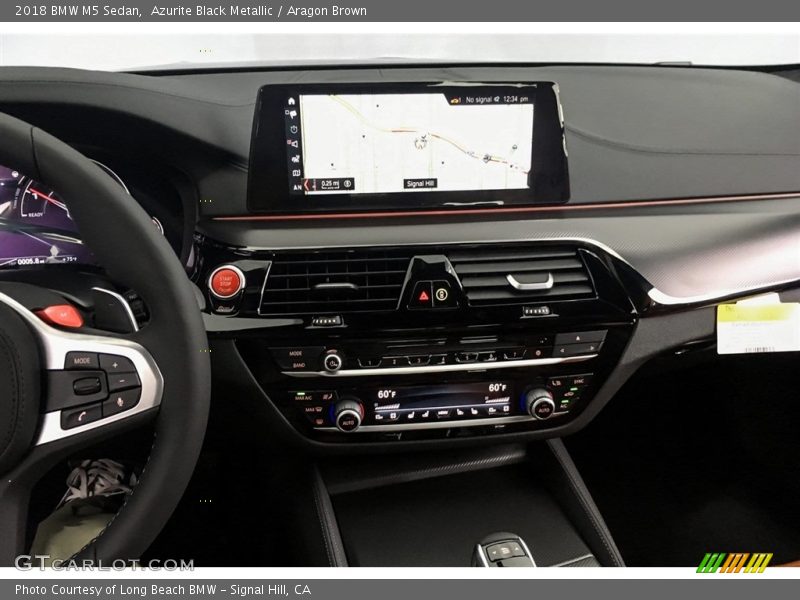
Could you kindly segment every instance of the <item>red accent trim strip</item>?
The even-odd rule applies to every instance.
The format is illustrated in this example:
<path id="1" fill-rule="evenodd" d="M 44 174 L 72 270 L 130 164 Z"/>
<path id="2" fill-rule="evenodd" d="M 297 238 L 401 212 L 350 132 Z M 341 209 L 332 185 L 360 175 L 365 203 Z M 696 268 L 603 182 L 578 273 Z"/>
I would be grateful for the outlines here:
<path id="1" fill-rule="evenodd" d="M 342 213 L 259 215 L 251 215 L 212 217 L 212 220 L 223 221 L 289 221 L 345 219 L 381 218 L 493 214 L 507 214 L 576 211 L 587 211 L 601 209 L 625 209 L 646 206 L 668 206 L 694 204 L 800 198 L 800 192 L 761 194 L 734 196 L 648 200 L 637 200 L 625 202 L 595 203 L 517 207 L 504 207 L 471 209 L 398 211 Z"/>

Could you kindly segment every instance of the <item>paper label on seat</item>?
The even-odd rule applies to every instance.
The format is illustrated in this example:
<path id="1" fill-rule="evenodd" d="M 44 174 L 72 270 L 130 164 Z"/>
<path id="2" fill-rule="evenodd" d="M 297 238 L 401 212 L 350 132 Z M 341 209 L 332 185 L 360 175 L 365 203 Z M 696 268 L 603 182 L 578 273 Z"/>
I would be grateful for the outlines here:
<path id="1" fill-rule="evenodd" d="M 800 303 L 780 303 L 775 295 L 771 297 L 718 306 L 717 315 L 717 354 L 762 353 L 794 351 L 800 351 Z"/>

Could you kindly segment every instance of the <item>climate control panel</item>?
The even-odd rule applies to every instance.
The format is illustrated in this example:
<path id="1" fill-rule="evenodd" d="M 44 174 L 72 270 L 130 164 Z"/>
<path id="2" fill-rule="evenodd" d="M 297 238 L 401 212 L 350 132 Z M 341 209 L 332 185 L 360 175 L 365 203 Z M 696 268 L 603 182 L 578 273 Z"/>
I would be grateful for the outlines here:
<path id="1" fill-rule="evenodd" d="M 509 379 L 484 379 L 477 381 L 458 381 L 426 385 L 365 385 L 344 389 L 296 389 L 287 391 L 287 400 L 293 411 L 314 429 L 319 431 L 360 432 L 385 432 L 479 426 L 494 426 L 512 423 L 544 421 L 565 416 L 581 401 L 592 380 L 592 372 L 571 375 L 555 376 L 530 383 Z"/>

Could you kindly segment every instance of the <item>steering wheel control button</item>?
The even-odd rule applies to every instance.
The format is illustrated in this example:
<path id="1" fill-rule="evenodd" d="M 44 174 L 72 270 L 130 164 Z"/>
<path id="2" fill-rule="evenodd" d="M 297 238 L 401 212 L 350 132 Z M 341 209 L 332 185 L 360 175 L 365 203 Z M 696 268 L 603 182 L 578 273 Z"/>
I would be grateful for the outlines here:
<path id="1" fill-rule="evenodd" d="M 61 423 L 62 429 L 70 429 L 78 427 L 100 420 L 103 416 L 101 405 L 100 403 L 82 406 L 62 411 L 61 416 Z"/>
<path id="2" fill-rule="evenodd" d="M 98 355 L 94 353 L 80 352 L 67 352 L 65 360 L 65 369 L 80 369 L 97 370 L 99 367 Z"/>
<path id="3" fill-rule="evenodd" d="M 135 365 L 127 358 L 122 356 L 105 354 L 101 354 L 99 357 L 100 368 L 110 374 L 119 373 L 136 373 Z"/>
<path id="4" fill-rule="evenodd" d="M 63 304 L 61 305 L 55 305 L 36 311 L 36 314 L 45 322 L 51 325 L 67 328 L 81 328 L 84 324 L 83 318 L 79 311 L 73 306 L 69 304 Z"/>
<path id="5" fill-rule="evenodd" d="M 85 378 L 78 379 L 73 382 L 73 391 L 76 396 L 84 396 L 99 393 L 102 389 L 102 382 L 100 377 L 83 377 Z"/>
<path id="6" fill-rule="evenodd" d="M 103 417 L 109 417 L 131 409 L 138 404 L 141 393 L 141 389 L 133 389 L 114 393 L 108 399 L 102 403 L 102 413 Z"/>
<path id="7" fill-rule="evenodd" d="M 423 309 L 432 308 L 434 305 L 432 282 L 430 281 L 418 281 L 414 286 L 408 307 L 411 309 Z"/>
<path id="8" fill-rule="evenodd" d="M 46 371 L 47 377 L 47 394 L 45 406 L 47 412 L 66 409 L 105 399 L 108 395 L 105 373 L 98 371 L 79 370 L 65 371 Z"/>
<path id="9" fill-rule="evenodd" d="M 208 286 L 212 295 L 221 300 L 229 300 L 241 293 L 245 285 L 245 277 L 241 270 L 231 265 L 225 265 L 215 269 L 211 274 L 208 281 Z"/>
<path id="10" fill-rule="evenodd" d="M 117 374 L 108 374 L 108 388 L 110 392 L 115 392 L 127 389 L 141 387 L 140 381 L 136 373 L 119 373 Z"/>
<path id="11" fill-rule="evenodd" d="M 326 371 L 331 372 L 335 372 L 341 369 L 343 365 L 343 361 L 340 355 L 336 352 L 332 352 L 324 356 L 323 363 L 324 367 Z"/>
<path id="12" fill-rule="evenodd" d="M 320 346 L 297 346 L 293 347 L 287 347 L 273 348 L 272 353 L 273 357 L 280 368 L 289 371 L 315 371 L 319 369 L 319 359 L 325 347 Z"/>

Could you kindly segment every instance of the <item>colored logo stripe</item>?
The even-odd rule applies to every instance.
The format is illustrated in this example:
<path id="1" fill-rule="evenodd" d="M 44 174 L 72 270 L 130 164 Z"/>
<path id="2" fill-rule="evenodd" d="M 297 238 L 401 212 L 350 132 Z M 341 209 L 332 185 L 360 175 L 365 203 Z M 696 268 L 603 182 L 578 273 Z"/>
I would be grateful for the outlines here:
<path id="1" fill-rule="evenodd" d="M 773 553 L 756 553 L 751 555 L 750 553 L 706 553 L 696 572 L 701 573 L 714 573 L 718 571 L 721 573 L 763 573 L 773 557 Z"/>

